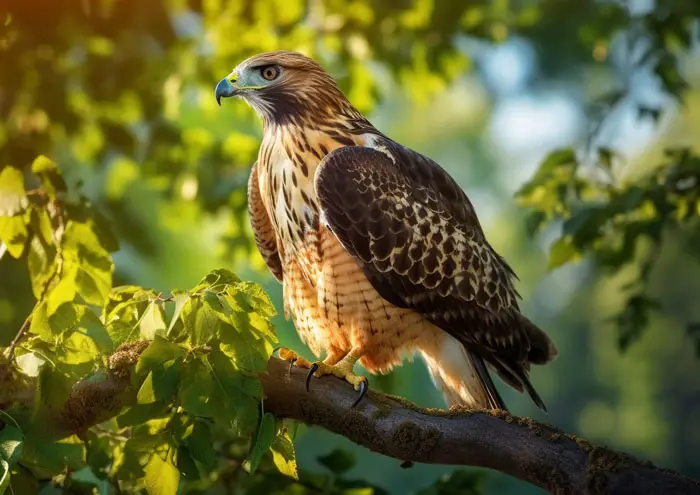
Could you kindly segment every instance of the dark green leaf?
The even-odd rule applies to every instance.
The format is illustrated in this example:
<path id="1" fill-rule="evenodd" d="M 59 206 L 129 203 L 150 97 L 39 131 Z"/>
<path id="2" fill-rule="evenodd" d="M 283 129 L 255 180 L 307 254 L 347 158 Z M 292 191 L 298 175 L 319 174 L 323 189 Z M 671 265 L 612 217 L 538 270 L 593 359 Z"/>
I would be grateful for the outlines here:
<path id="1" fill-rule="evenodd" d="M 249 457 L 251 474 L 256 471 L 264 454 L 268 451 L 275 437 L 276 431 L 276 421 L 273 415 L 269 413 L 265 413 L 262 417 L 254 438 L 251 450 Z"/>
<path id="2" fill-rule="evenodd" d="M 0 459 L 3 459 L 11 465 L 18 459 L 21 454 L 24 437 L 21 430 L 12 426 L 6 424 L 0 431 Z"/>
<path id="3" fill-rule="evenodd" d="M 354 467 L 356 463 L 354 455 L 346 450 L 337 449 L 324 456 L 317 457 L 318 462 L 327 468 L 336 475 L 340 475 L 348 471 Z"/>
<path id="4" fill-rule="evenodd" d="M 179 445 L 177 452 L 177 468 L 184 478 L 190 480 L 196 480 L 200 479 L 199 471 L 187 447 L 183 445 Z"/>
<path id="5" fill-rule="evenodd" d="M 67 470 L 77 470 L 85 466 L 85 448 L 81 440 L 76 435 L 57 442 L 48 441 L 44 436 L 27 435 L 22 452 L 22 464 L 27 467 L 38 477 L 54 476 Z"/>
<path id="6" fill-rule="evenodd" d="M 166 362 L 150 371 L 141 386 L 137 395 L 137 400 L 139 404 L 146 404 L 159 401 L 167 403 L 175 397 L 179 384 L 182 361 L 179 359 Z"/>
<path id="7" fill-rule="evenodd" d="M 217 458 L 211 433 L 209 426 L 205 423 L 199 421 L 194 424 L 192 432 L 185 440 L 189 452 L 193 459 L 202 464 L 209 471 L 213 470 L 217 462 Z"/>

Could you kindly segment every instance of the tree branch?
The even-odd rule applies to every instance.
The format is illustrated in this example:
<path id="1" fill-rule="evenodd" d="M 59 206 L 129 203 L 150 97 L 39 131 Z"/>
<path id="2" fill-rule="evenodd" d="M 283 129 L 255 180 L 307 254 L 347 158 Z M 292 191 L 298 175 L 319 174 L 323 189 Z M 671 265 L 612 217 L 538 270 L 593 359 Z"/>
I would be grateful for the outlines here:
<path id="1" fill-rule="evenodd" d="M 358 394 L 346 383 L 334 377 L 326 377 L 312 380 L 309 393 L 305 389 L 305 370 L 294 368 L 290 373 L 288 364 L 274 357 L 261 377 L 266 397 L 264 408 L 279 417 L 290 418 L 321 427 L 341 435 L 375 452 L 401 460 L 424 463 L 487 467 L 518 478 L 557 494 L 700 494 L 700 483 L 672 471 L 656 468 L 651 463 L 638 461 L 629 455 L 591 444 L 548 425 L 526 418 L 519 418 L 502 411 L 442 410 L 421 409 L 404 399 L 370 391 L 355 409 L 349 409 Z"/>
<path id="2" fill-rule="evenodd" d="M 313 378 L 309 393 L 305 388 L 306 370 L 290 367 L 285 361 L 272 357 L 265 372 L 260 375 L 265 394 L 264 409 L 281 418 L 290 418 L 337 433 L 375 452 L 404 461 L 438 464 L 487 467 L 536 485 L 556 494 L 684 494 L 700 494 L 700 482 L 602 446 L 597 446 L 545 424 L 526 418 L 520 418 L 501 411 L 470 410 L 454 408 L 449 411 L 421 408 L 403 399 L 370 390 L 355 408 L 349 408 L 358 394 L 347 383 L 334 377 Z M 148 342 L 142 341 L 121 346 L 109 359 L 109 370 L 102 380 L 85 380 L 77 384 L 63 408 L 50 421 L 55 439 L 81 432 L 119 413 L 123 406 L 122 399 L 129 393 L 130 373 Z M 25 401 L 33 395 L 16 390 L 14 397 Z M 0 404 L 9 402 L 7 395 L 0 392 Z"/>

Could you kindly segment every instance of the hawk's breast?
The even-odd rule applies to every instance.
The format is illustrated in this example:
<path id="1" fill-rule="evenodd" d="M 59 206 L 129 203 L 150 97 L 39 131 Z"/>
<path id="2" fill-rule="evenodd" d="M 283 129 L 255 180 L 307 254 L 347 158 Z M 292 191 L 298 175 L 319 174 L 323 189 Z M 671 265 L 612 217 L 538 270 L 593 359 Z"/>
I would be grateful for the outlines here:
<path id="1" fill-rule="evenodd" d="M 379 295 L 368 280 L 358 263 L 342 246 L 333 233 L 320 223 L 320 213 L 314 185 L 314 174 L 321 160 L 325 155 L 343 144 L 318 131 L 305 132 L 303 137 L 289 135 L 287 129 L 279 128 L 277 133 L 264 140 L 260 151 L 261 175 L 259 181 L 261 197 L 274 227 L 284 270 L 284 295 L 286 315 L 292 318 L 300 336 L 317 356 L 330 347 L 343 351 L 359 345 L 369 349 L 360 363 L 371 371 L 387 371 L 402 360 L 401 349 L 409 347 L 420 338 L 432 334 L 426 329 L 433 326 L 414 311 L 395 307 Z M 356 144 L 361 145 L 365 142 L 361 136 L 354 136 Z"/>

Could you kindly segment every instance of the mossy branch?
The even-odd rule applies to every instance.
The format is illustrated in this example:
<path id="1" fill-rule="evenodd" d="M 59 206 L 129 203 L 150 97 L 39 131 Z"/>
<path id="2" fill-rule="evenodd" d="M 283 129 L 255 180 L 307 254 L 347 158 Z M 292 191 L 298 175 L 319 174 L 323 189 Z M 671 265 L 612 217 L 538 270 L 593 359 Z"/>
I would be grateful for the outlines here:
<path id="1" fill-rule="evenodd" d="M 556 494 L 700 494 L 700 482 L 602 446 L 597 446 L 545 424 L 499 411 L 452 409 L 448 411 L 421 408 L 403 399 L 370 390 L 360 404 L 351 409 L 357 393 L 346 383 L 334 377 L 313 379 L 310 392 L 305 391 L 305 370 L 291 367 L 284 361 L 272 356 L 265 372 L 260 375 L 265 394 L 264 409 L 279 417 L 293 419 L 337 433 L 375 452 L 403 461 L 438 464 L 487 467 L 536 485 Z M 109 359 L 110 368 L 101 380 L 87 380 L 77 384 L 64 407 L 51 422 L 54 426 L 53 436 L 57 438 L 83 431 L 121 411 L 121 398 L 128 392 L 130 371 L 149 342 L 142 341 L 120 347 Z M 31 395 L 14 386 L 14 397 L 25 402 Z M 8 404 L 10 397 L 0 392 L 0 404 Z"/>

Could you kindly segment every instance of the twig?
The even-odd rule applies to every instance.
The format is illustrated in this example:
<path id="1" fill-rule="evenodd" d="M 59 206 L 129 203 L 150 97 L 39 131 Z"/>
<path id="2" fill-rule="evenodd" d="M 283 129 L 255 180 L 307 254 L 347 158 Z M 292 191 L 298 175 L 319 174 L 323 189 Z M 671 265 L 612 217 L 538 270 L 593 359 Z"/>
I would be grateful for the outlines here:
<path id="1" fill-rule="evenodd" d="M 14 354 L 17 347 L 20 343 L 29 329 L 33 312 L 33 311 L 27 317 L 24 322 L 20 329 L 14 338 L 11 342 L 9 347 L 7 351 L 7 359 L 11 362 L 14 358 Z"/>

